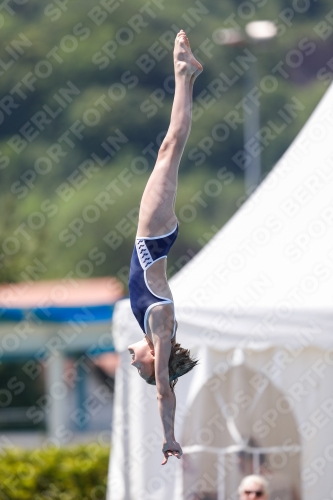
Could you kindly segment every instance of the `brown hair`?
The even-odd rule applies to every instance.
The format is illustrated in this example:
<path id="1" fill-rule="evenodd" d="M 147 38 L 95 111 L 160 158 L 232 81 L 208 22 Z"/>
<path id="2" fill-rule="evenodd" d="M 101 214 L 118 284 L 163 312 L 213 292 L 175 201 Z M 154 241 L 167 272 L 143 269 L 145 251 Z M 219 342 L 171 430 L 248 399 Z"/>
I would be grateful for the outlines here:
<path id="1" fill-rule="evenodd" d="M 172 391 L 177 382 L 179 377 L 187 373 L 191 370 L 198 364 L 198 360 L 195 359 L 190 356 L 190 351 L 181 347 L 179 343 L 171 346 L 171 351 L 168 365 L 169 371 L 169 381 Z M 156 385 L 155 373 L 145 381 L 151 385 Z"/>

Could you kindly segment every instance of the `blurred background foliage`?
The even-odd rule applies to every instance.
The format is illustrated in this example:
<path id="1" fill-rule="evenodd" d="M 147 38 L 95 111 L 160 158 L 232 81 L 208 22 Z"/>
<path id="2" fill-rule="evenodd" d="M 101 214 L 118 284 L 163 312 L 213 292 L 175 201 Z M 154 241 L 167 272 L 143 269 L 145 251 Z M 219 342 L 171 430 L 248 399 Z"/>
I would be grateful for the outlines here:
<path id="1" fill-rule="evenodd" d="M 1 12 L 1 58 L 0 203 L 2 216 L 0 226 L 0 281 L 7 282 L 31 279 L 61 278 L 71 273 L 74 278 L 115 274 L 125 281 L 135 232 L 135 214 L 159 145 L 168 126 L 173 92 L 171 39 L 179 28 L 187 30 L 193 48 L 205 68 L 194 88 L 195 112 L 191 135 L 181 164 L 177 210 L 181 225 L 180 236 L 169 259 L 171 275 L 187 262 L 233 214 L 244 201 L 243 171 L 232 158 L 243 146 L 243 130 L 241 125 L 229 130 L 228 140 L 210 140 L 215 126 L 224 122 L 226 114 L 236 109 L 243 97 L 243 81 L 238 57 L 244 54 L 245 47 L 223 47 L 214 42 L 214 31 L 262 19 L 274 21 L 278 27 L 278 37 L 268 45 L 247 47 L 258 60 L 259 82 L 266 75 L 274 75 L 278 83 L 274 92 L 264 92 L 260 100 L 261 125 L 267 125 L 271 119 L 282 130 L 262 151 L 263 176 L 268 173 L 290 144 L 314 109 L 330 83 L 332 70 L 331 0 L 301 2 L 254 0 L 249 2 L 202 0 L 136 2 L 132 0 L 107 1 L 79 0 L 46 3 L 39 0 L 29 0 L 25 2 L 10 2 Z M 228 78 L 238 80 L 214 100 L 209 86 L 222 72 Z M 295 97 L 304 105 L 287 121 L 279 111 Z M 42 263 L 39 275 L 30 276 L 27 267 L 34 260 Z M 211 99 L 204 104 L 202 97 L 209 93 Z"/>
<path id="2" fill-rule="evenodd" d="M 45 449 L 25 450 L 14 448 L 2 450 L 0 475 L 1 487 L 1 497 L 10 500 L 43 500 L 47 499 L 68 500 L 81 500 L 85 498 L 101 499 L 105 498 L 106 490 L 106 479 L 110 449 L 95 443 L 85 445 L 75 446 L 64 448 L 58 448 L 51 445 Z"/>

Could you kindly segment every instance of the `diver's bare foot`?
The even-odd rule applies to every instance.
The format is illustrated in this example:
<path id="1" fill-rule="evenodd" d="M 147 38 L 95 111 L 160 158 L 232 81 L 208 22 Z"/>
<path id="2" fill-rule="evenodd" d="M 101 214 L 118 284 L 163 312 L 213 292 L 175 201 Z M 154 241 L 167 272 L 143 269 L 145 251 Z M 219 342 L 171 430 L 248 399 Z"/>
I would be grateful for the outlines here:
<path id="1" fill-rule="evenodd" d="M 185 32 L 182 29 L 177 35 L 175 40 L 174 53 L 174 57 L 175 71 L 181 74 L 186 74 L 193 81 L 203 70 L 202 66 L 195 58 L 191 50 L 189 42 Z"/>

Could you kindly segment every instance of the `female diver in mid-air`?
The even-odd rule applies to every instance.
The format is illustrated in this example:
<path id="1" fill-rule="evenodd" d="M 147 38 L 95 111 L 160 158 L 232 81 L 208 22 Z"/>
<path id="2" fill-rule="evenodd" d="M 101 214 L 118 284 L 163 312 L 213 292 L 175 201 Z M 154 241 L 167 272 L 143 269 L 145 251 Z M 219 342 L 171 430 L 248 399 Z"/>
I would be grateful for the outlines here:
<path id="1" fill-rule="evenodd" d="M 201 64 L 194 58 L 185 32 L 181 30 L 176 36 L 174 50 L 175 92 L 169 128 L 159 151 L 155 166 L 144 191 L 140 206 L 138 228 L 132 257 L 129 284 L 130 298 L 132 310 L 144 334 L 144 339 L 129 346 L 128 349 L 132 356 L 132 365 L 137 368 L 139 374 L 147 383 L 156 385 L 159 411 L 162 423 L 164 437 L 162 451 L 164 455 L 163 466 L 167 461 L 169 456 L 181 457 L 182 451 L 174 436 L 174 421 L 176 402 L 173 388 L 178 378 L 188 372 L 198 363 L 192 359 L 188 350 L 182 348 L 176 342 L 177 323 L 175 316 L 173 299 L 166 277 L 166 257 L 177 236 L 178 230 L 178 223 L 174 210 L 179 164 L 191 127 L 192 95 L 193 83 L 202 70 Z"/>

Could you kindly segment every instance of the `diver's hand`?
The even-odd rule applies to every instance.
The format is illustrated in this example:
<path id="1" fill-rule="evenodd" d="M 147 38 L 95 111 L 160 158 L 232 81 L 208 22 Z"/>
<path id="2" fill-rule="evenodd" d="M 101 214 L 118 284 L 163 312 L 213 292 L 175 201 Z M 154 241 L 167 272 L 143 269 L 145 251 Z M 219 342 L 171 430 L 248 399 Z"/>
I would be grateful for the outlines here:
<path id="1" fill-rule="evenodd" d="M 182 452 L 181 445 L 180 447 L 179 443 L 174 440 L 163 441 L 162 453 L 164 454 L 164 460 L 161 465 L 165 465 L 167 463 L 168 459 L 170 456 L 174 456 L 180 459 L 183 453 Z"/>

